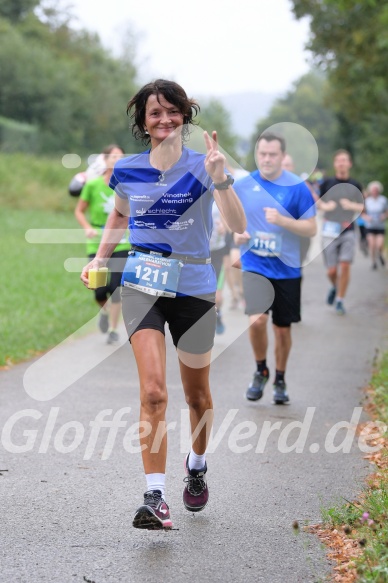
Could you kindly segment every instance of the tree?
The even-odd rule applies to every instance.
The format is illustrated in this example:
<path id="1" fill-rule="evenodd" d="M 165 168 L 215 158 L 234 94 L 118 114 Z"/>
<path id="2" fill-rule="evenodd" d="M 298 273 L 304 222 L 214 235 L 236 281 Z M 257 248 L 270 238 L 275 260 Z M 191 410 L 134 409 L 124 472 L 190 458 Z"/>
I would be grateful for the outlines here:
<path id="1" fill-rule="evenodd" d="M 26 1 L 13 3 L 0 0 L 3 11 L 0 16 L 0 112 L 5 118 L 33 126 L 37 132 L 41 152 L 77 152 L 81 154 L 100 151 L 107 143 L 118 142 L 127 153 L 138 152 L 142 144 L 134 140 L 129 127 L 129 120 L 126 114 L 127 103 L 137 90 L 136 42 L 137 34 L 129 24 L 123 31 L 122 53 L 116 58 L 102 46 L 99 36 L 84 30 L 76 31 L 71 28 L 71 14 L 67 8 L 61 8 L 61 0 Z M 236 138 L 231 131 L 230 116 L 219 102 L 213 100 L 202 107 L 199 123 L 206 129 L 217 129 L 221 145 L 231 156 L 236 156 Z M 6 15 L 14 4 L 20 8 L 14 23 Z M 21 125 L 14 124 L 15 131 Z"/>
<path id="2" fill-rule="evenodd" d="M 357 121 L 361 110 L 364 114 L 385 112 L 388 94 L 388 82 L 386 74 L 386 65 L 388 58 L 388 4 L 371 0 L 342 0 L 334 2 L 333 0 L 294 0 L 294 12 L 298 18 L 307 15 L 311 16 L 311 38 L 308 47 L 315 55 L 318 62 L 328 70 L 336 102 L 346 108 L 347 117 L 353 121 Z"/>
<path id="3" fill-rule="evenodd" d="M 388 78 L 386 74 L 386 64 L 388 60 L 388 3 L 375 0 L 293 0 L 293 9 L 297 18 L 310 17 L 311 37 L 307 47 L 314 54 L 316 63 L 327 72 L 330 86 L 328 97 L 339 120 L 338 147 L 347 147 L 353 152 L 357 167 L 365 178 L 371 174 L 382 181 L 388 182 L 388 170 L 382 160 L 385 156 L 384 148 L 376 152 L 376 143 L 383 145 L 388 129 L 388 117 L 386 105 L 388 101 Z M 369 155 L 373 151 L 375 156 Z"/>
<path id="4" fill-rule="evenodd" d="M 272 107 L 267 117 L 258 121 L 255 131 L 251 139 L 251 145 L 249 157 L 246 166 L 252 170 L 256 168 L 253 154 L 257 137 L 266 130 L 274 126 L 273 131 L 283 134 L 286 140 L 287 151 L 293 156 L 296 171 L 300 173 L 305 172 L 309 173 L 313 171 L 315 164 L 321 168 L 331 167 L 331 158 L 334 140 L 337 130 L 337 121 L 334 113 L 324 102 L 324 96 L 327 85 L 326 77 L 317 71 L 311 71 L 295 82 L 292 88 L 284 97 L 277 100 Z"/>
<path id="5" fill-rule="evenodd" d="M 213 130 L 217 130 L 217 135 L 218 141 L 223 150 L 232 158 L 237 161 L 239 160 L 237 152 L 238 138 L 231 129 L 232 125 L 231 116 L 230 114 L 219 100 L 213 98 L 201 105 L 201 110 L 198 119 L 199 126 L 204 130 L 208 131 L 210 135 Z"/>
<path id="6" fill-rule="evenodd" d="M 40 0 L 0 0 L 0 17 L 8 20 L 13 23 L 19 22 L 25 18 L 27 14 L 31 13 L 35 7 L 36 7 L 40 4 Z"/>
<path id="7" fill-rule="evenodd" d="M 23 20 L 13 25 L 9 20 L 0 18 L 0 111 L 3 116 L 20 122 L 32 124 L 39 128 L 41 152 L 97 152 L 108 143 L 119 142 L 126 151 L 138 151 L 139 146 L 135 143 L 128 128 L 128 120 L 126 116 L 126 104 L 136 90 L 136 69 L 128 59 L 117 59 L 102 47 L 98 35 L 82 31 L 74 31 L 69 27 L 66 15 L 60 17 L 54 12 L 46 10 L 44 23 L 31 11 Z M 53 14 L 54 21 L 46 20 Z"/>

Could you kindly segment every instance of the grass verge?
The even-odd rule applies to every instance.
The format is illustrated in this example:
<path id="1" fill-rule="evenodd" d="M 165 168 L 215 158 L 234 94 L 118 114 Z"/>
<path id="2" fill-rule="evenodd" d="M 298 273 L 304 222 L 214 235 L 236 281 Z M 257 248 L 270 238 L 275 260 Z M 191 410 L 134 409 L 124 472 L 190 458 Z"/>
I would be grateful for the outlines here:
<path id="1" fill-rule="evenodd" d="M 9 208 L 22 210 L 28 213 L 31 209 L 44 211 L 71 212 L 75 206 L 75 199 L 68 194 L 68 185 L 72 177 L 79 169 L 68 169 L 64 167 L 60 158 L 44 158 L 21 153 L 8 154 L 3 152 L 0 157 L 0 174 L 2 178 L 2 188 L 0 192 L 0 201 L 2 210 Z M 84 163 L 80 169 L 84 169 L 86 165 Z"/>
<path id="2" fill-rule="evenodd" d="M 68 273 L 64 267 L 64 261 L 70 257 L 86 258 L 84 244 L 31 244 L 26 242 L 25 233 L 30 228 L 62 228 L 75 229 L 77 225 L 72 212 L 67 211 L 57 212 L 37 209 L 27 210 L 4 208 L 0 218 L 0 246 L 2 250 L 2 268 L 3 280 L 1 288 L 0 317 L 0 366 L 8 366 L 33 356 L 54 346 L 75 332 L 97 314 L 98 308 L 92 293 L 81 284 L 78 273 Z"/>
<path id="3" fill-rule="evenodd" d="M 366 392 L 365 408 L 377 426 L 374 430 L 370 423 L 359 428 L 366 434 L 368 445 L 376 450 L 365 455 L 375 466 L 375 472 L 368 477 L 365 488 L 356 501 L 348 501 L 341 506 L 322 510 L 323 524 L 308 526 L 307 530 L 316 534 L 328 548 L 328 557 L 335 562 L 333 581 L 340 583 L 388 583 L 388 415 L 388 351 L 383 356 Z"/>
<path id="4" fill-rule="evenodd" d="M 64 261 L 71 257 L 85 258 L 85 244 L 31 244 L 26 242 L 25 234 L 28 229 L 44 228 L 76 229 L 78 225 L 73 214 L 77 199 L 71 197 L 67 190 L 70 179 L 79 170 L 65 168 L 60 157 L 46 158 L 20 153 L 8 154 L 4 152 L 0 158 L 0 169 L 3 187 L 0 191 L 0 203 L 2 210 L 0 221 L 1 271 L 3 279 L 0 291 L 0 366 L 8 366 L 31 357 L 54 346 L 75 332 L 99 311 L 91 293 L 84 288 L 79 279 L 79 273 L 68 273 L 64 267 Z M 86 168 L 86 160 L 81 167 Z"/>

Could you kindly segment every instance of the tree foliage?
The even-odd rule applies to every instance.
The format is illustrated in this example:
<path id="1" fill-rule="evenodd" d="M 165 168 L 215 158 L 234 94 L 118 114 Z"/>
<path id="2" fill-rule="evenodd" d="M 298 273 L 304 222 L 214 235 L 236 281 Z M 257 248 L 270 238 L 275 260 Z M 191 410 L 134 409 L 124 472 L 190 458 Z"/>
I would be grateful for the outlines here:
<path id="1" fill-rule="evenodd" d="M 213 98 L 201 105 L 201 110 L 199 116 L 199 124 L 202 129 L 207 131 L 211 135 L 212 130 L 217 130 L 217 136 L 219 144 L 229 156 L 238 161 L 237 148 L 238 139 L 231 129 L 232 123 L 230 114 L 219 100 Z"/>
<path id="2" fill-rule="evenodd" d="M 40 3 L 40 0 L 0 0 L 0 17 L 7 19 L 11 22 L 14 23 L 21 21 L 27 15 Z"/>
<path id="3" fill-rule="evenodd" d="M 296 171 L 300 173 L 305 171 L 310 172 L 314 170 L 311 166 L 316 159 L 318 168 L 330 168 L 333 146 L 338 127 L 334 112 L 324 103 L 324 95 L 326 90 L 327 82 L 324 76 L 316 71 L 312 71 L 301 77 L 287 94 L 276 101 L 269 112 L 268 116 L 258 121 L 251 143 L 250 154 L 246 164 L 251 170 L 255 168 L 253 152 L 257 137 L 266 130 L 274 126 L 273 131 L 283 134 L 286 140 L 287 151 L 293 156 Z M 316 148 L 314 140 L 318 148 L 319 158 L 315 156 Z M 311 160 L 310 168 L 306 163 Z"/>
<path id="4" fill-rule="evenodd" d="M 128 128 L 128 120 L 126 114 L 126 104 L 136 90 L 136 67 L 126 59 L 116 59 L 102 47 L 98 35 L 72 30 L 66 15 L 60 18 L 53 8 L 45 12 L 44 21 L 40 20 L 32 9 L 39 3 L 26 1 L 14 4 L 26 6 L 22 17 L 15 22 L 9 17 L 5 18 L 7 2 L 3 2 L 0 21 L 0 111 L 2 116 L 21 122 L 26 122 L 39 127 L 40 152 L 99 151 L 106 143 L 119 142 L 128 151 L 136 151 L 139 147 L 134 141 Z"/>
<path id="5" fill-rule="evenodd" d="M 380 147 L 385 143 L 388 127 L 387 103 L 388 99 L 388 77 L 386 73 L 388 58 L 388 3 L 376 0 L 293 0 L 293 9 L 297 18 L 310 17 L 311 37 L 307 48 L 311 50 L 317 63 L 327 71 L 330 85 L 330 90 L 327 97 L 338 117 L 340 126 L 337 147 L 348 147 L 353 153 L 365 179 L 373 177 L 388 182 L 388 169 L 385 169 L 381 159 L 384 155 L 382 150 L 375 156 L 370 153 L 376 151 L 376 143 Z M 368 167 L 365 163 L 368 158 Z"/>
<path id="6" fill-rule="evenodd" d="M 119 143 L 127 153 L 138 151 L 144 147 L 132 137 L 126 112 L 127 103 L 137 90 L 136 47 L 137 32 L 128 25 L 123 30 L 122 49 L 119 57 L 114 57 L 103 47 L 97 34 L 75 30 L 71 27 L 72 17 L 68 8 L 60 8 L 60 2 L 52 0 L 0 0 L 0 114 L 4 120 L 0 123 L 7 131 L 0 132 L 0 136 L 9 135 L 12 126 L 14 144 L 19 144 L 26 134 L 26 124 L 30 124 L 38 138 L 34 139 L 35 149 L 41 153 L 60 152 L 96 153 L 105 145 L 114 142 Z M 199 122 L 206 129 L 217 129 L 223 146 L 230 154 L 235 155 L 237 138 L 230 132 L 230 117 L 221 104 L 214 100 L 202 106 Z M 23 128 L 23 132 L 17 140 L 18 128 Z"/>

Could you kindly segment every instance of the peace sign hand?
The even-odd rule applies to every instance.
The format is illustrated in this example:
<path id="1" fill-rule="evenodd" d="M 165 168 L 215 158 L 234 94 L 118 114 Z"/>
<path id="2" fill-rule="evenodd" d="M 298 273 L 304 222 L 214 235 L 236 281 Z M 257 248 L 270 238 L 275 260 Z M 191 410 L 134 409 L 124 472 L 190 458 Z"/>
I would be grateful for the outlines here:
<path id="1" fill-rule="evenodd" d="M 204 134 L 204 138 L 207 150 L 207 154 L 205 160 L 205 170 L 215 184 L 224 182 L 226 178 L 225 170 L 226 158 L 218 149 L 217 132 L 215 131 L 212 132 L 212 139 L 205 130 Z"/>

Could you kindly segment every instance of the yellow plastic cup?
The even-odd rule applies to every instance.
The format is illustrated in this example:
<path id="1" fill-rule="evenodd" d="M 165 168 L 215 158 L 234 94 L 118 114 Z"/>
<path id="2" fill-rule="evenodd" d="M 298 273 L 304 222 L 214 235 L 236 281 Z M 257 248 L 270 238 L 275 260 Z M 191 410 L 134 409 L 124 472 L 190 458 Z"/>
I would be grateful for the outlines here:
<path id="1" fill-rule="evenodd" d="M 88 275 L 88 282 L 89 280 L 88 287 L 90 289 L 96 289 L 107 285 L 108 269 L 107 267 L 102 267 L 98 269 L 93 269 L 89 270 Z"/>

